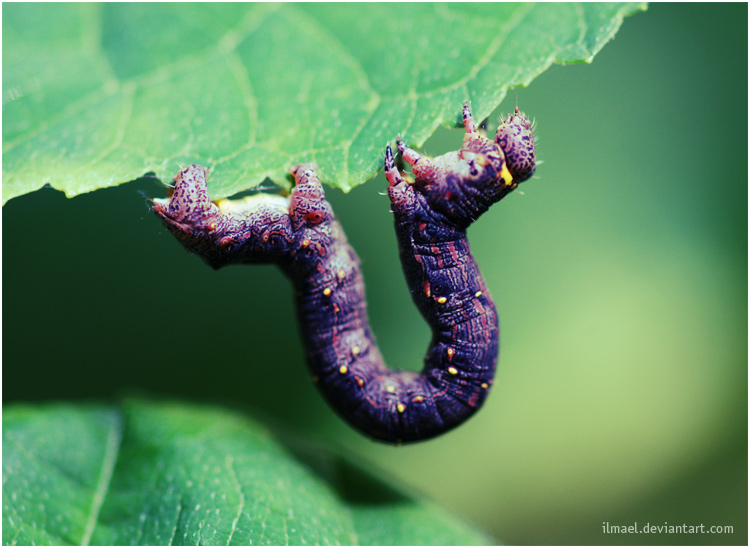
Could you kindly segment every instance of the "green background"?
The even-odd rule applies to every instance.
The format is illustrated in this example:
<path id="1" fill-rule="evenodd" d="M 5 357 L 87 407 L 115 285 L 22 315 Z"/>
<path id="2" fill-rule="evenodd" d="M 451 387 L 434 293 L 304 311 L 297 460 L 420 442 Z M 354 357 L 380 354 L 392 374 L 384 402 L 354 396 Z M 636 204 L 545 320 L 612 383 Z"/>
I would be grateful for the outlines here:
<path id="1" fill-rule="evenodd" d="M 376 445 L 349 429 L 326 406 L 309 381 L 298 336 L 289 284 L 274 267 L 237 267 L 214 272 L 182 249 L 150 213 L 142 194 L 162 195 L 161 186 L 146 180 L 69 199 L 49 189 L 11 200 L 3 209 L 3 401 L 107 398 L 134 392 L 221 403 L 242 409 L 282 430 L 343 447 L 382 472 L 425 492 L 510 544 L 746 544 L 747 527 L 747 4 L 657 4 L 626 20 L 615 40 L 604 48 L 592 65 L 553 66 L 526 89 L 511 91 L 501 110 L 517 105 L 537 119 L 539 174 L 483 217 L 470 231 L 471 245 L 501 312 L 503 336 L 498 384 L 482 412 L 461 428 L 434 441 L 400 448 Z M 382 175 L 346 195 L 330 189 L 327 194 L 363 263 L 373 324 L 389 364 L 418 370 L 430 334 L 410 300 L 401 276 Z M 732 525 L 734 535 L 606 535 L 601 524 L 617 525 Z M 433 156 L 460 146 L 461 131 L 443 129 L 423 149 Z"/>

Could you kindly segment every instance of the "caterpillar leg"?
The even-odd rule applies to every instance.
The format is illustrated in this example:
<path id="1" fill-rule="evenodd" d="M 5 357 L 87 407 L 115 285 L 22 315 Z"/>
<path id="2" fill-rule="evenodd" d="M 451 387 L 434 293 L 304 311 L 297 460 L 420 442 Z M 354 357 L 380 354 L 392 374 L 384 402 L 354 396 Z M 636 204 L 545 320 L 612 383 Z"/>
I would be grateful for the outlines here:
<path id="1" fill-rule="evenodd" d="M 477 127 L 474 119 L 471 112 L 468 101 L 465 101 L 463 105 L 462 113 L 463 117 L 463 122 L 466 133 L 478 133 Z"/>
<path id="2" fill-rule="evenodd" d="M 397 139 L 397 144 L 398 148 L 402 155 L 402 157 L 409 165 L 414 166 L 420 163 L 428 163 L 431 161 L 429 159 L 422 156 L 414 150 L 408 147 L 400 136 Z"/>
<path id="3" fill-rule="evenodd" d="M 390 143 L 387 143 L 384 161 L 385 176 L 389 183 L 389 186 L 395 186 L 406 182 L 397 168 L 394 160 Z"/>
<path id="4" fill-rule="evenodd" d="M 416 207 L 416 195 L 414 190 L 410 184 L 403 178 L 396 165 L 393 156 L 391 147 L 389 142 L 386 147 L 385 157 L 384 162 L 385 174 L 389 184 L 388 189 L 388 194 L 391 201 L 394 213 L 401 214 L 407 213 Z"/>
<path id="5" fill-rule="evenodd" d="M 504 160 L 497 144 L 488 139 L 479 131 L 467 100 L 463 105 L 462 113 L 465 132 L 463 145 L 459 152 L 459 157 L 476 170 L 482 170 L 491 163 L 497 172 L 498 167 L 502 172 Z M 510 172 L 503 173 L 505 181 L 509 181 L 512 179 Z"/>
<path id="6" fill-rule="evenodd" d="M 412 166 L 412 172 L 415 177 L 415 185 L 420 186 L 424 183 L 435 179 L 441 168 L 434 160 L 420 155 L 419 153 L 407 146 L 400 136 L 397 139 L 397 145 L 402 156 L 405 161 Z"/>
<path id="7" fill-rule="evenodd" d="M 295 179 L 296 184 L 290 195 L 289 213 L 294 231 L 298 230 L 303 227 L 312 228 L 333 218 L 332 210 L 325 198 L 323 187 L 316 173 L 318 167 L 312 163 L 294 165 L 290 170 Z"/>
<path id="8" fill-rule="evenodd" d="M 152 199 L 153 211 L 162 219 L 185 230 L 207 228 L 218 221 L 219 209 L 209 198 L 206 181 L 209 173 L 207 168 L 197 165 L 190 165 L 180 170 L 173 180 L 174 184 L 172 195 L 166 199 Z"/>

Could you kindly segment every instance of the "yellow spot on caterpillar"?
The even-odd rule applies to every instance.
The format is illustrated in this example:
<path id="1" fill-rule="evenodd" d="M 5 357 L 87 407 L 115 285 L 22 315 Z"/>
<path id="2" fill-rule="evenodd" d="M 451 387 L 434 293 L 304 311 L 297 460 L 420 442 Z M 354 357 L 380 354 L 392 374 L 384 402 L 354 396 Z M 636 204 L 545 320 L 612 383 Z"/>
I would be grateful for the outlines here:
<path id="1" fill-rule="evenodd" d="M 335 303 L 333 305 L 334 312 L 337 313 L 340 311 L 340 307 Z"/>
<path id="2" fill-rule="evenodd" d="M 412 399 L 412 402 L 419 403 L 425 400 L 423 396 L 417 396 Z"/>
<path id="3" fill-rule="evenodd" d="M 342 280 L 345 278 L 345 271 L 342 269 L 338 271 L 338 278 Z"/>
<path id="4" fill-rule="evenodd" d="M 210 223 L 209 227 L 208 227 L 210 231 L 214 231 L 217 227 L 217 223 L 215 222 L 211 223 Z"/>
<path id="5" fill-rule="evenodd" d="M 507 162 L 504 164 L 500 174 L 500 177 L 504 180 L 505 184 L 505 186 L 512 186 L 513 179 L 507 167 Z M 514 185 L 513 188 L 515 188 Z"/>
<path id="6" fill-rule="evenodd" d="M 339 369 L 340 374 L 345 374 L 348 372 L 348 368 L 346 365 L 342 365 Z"/>
<path id="7" fill-rule="evenodd" d="M 323 295 L 327 297 L 331 295 L 332 294 L 332 290 L 329 288 L 325 288 L 323 292 Z"/>
<path id="8" fill-rule="evenodd" d="M 403 413 L 405 411 L 406 407 L 402 403 L 398 403 L 397 405 L 397 409 L 399 413 Z"/>
<path id="9" fill-rule="evenodd" d="M 486 389 L 488 388 L 488 384 L 487 383 L 483 383 L 479 386 L 481 386 L 481 388 Z"/>
<path id="10" fill-rule="evenodd" d="M 389 385 L 387 386 L 386 387 L 386 391 L 390 393 L 395 393 L 395 386 L 393 385 Z"/>
<path id="11" fill-rule="evenodd" d="M 486 155 L 482 154 L 477 154 L 475 158 L 475 163 L 482 167 L 486 166 L 490 163 L 489 160 Z"/>
<path id="12" fill-rule="evenodd" d="M 449 366 L 448 371 L 451 375 L 456 375 L 458 374 L 458 370 L 454 367 L 450 367 Z"/>
<path id="13" fill-rule="evenodd" d="M 360 349 L 357 345 L 353 346 L 351 350 L 352 354 L 356 356 L 357 355 L 360 353 Z"/>
<path id="14" fill-rule="evenodd" d="M 437 300 L 438 303 L 441 304 L 445 304 L 447 302 L 447 298 L 445 297 L 439 297 Z"/>
<path id="15" fill-rule="evenodd" d="M 447 354 L 450 361 L 455 354 L 455 350 L 452 348 L 448 348 L 447 350 Z"/>
<path id="16" fill-rule="evenodd" d="M 475 297 L 477 297 L 477 298 L 483 295 L 482 291 L 478 291 L 475 293 Z"/>
<path id="17" fill-rule="evenodd" d="M 359 377 L 355 377 L 355 379 L 359 387 L 363 387 L 364 384 L 364 380 L 363 379 Z"/>
<path id="18" fill-rule="evenodd" d="M 301 244 L 303 248 L 305 248 L 309 246 L 311 242 L 310 241 L 309 239 L 304 239 Z"/>
<path id="19" fill-rule="evenodd" d="M 431 295 L 431 291 L 429 282 L 425 282 L 424 285 L 424 291 L 427 298 L 428 296 L 428 299 Z"/>

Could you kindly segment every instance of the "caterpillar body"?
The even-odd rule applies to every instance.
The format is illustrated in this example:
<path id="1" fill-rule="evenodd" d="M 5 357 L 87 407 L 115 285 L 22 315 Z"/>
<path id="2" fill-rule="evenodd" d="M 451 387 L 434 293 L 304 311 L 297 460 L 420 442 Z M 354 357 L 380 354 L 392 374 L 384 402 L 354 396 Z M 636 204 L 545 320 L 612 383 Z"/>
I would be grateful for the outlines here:
<path id="1" fill-rule="evenodd" d="M 314 164 L 299 164 L 290 170 L 297 182 L 289 197 L 259 195 L 241 200 L 210 202 L 206 185 L 207 169 L 195 164 L 184 168 L 177 174 L 171 198 L 153 200 L 153 210 L 187 249 L 196 253 L 215 269 L 234 263 L 277 263 L 290 278 L 296 289 L 298 318 L 312 376 L 328 403 L 348 422 L 368 436 L 384 442 L 405 443 L 436 437 L 463 422 L 481 406 L 491 388 L 498 358 L 499 320 L 495 306 L 470 251 L 465 229 L 483 213 L 533 174 L 535 163 L 534 139 L 530 121 L 517 110 L 502 121 L 493 142 L 478 131 L 467 103 L 463 109 L 465 133 L 462 149 L 429 160 L 397 140 L 403 159 L 412 166 L 415 182 L 409 183 L 396 168 L 390 144 L 386 148 L 384 163 L 402 265 L 414 301 L 432 329 L 433 335 L 421 374 L 387 368 L 369 324 L 363 278 L 357 257 L 326 200 Z"/>

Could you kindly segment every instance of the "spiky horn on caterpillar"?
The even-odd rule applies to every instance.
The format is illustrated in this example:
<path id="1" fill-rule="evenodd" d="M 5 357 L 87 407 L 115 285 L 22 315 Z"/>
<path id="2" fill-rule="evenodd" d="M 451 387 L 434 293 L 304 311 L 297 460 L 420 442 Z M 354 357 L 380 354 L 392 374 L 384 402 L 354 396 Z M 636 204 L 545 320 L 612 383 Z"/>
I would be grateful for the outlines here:
<path id="1" fill-rule="evenodd" d="M 402 265 L 414 301 L 434 332 L 421 374 L 390 370 L 385 364 L 368 321 L 364 284 L 358 259 L 328 204 L 313 164 L 300 164 L 290 169 L 297 183 L 288 197 L 261 195 L 239 201 L 210 202 L 206 185 L 207 169 L 194 164 L 183 169 L 176 175 L 174 191 L 170 199 L 153 199 L 153 210 L 182 244 L 215 268 L 241 263 L 277 263 L 290 278 L 296 288 L 298 318 L 313 378 L 330 405 L 345 419 L 367 436 L 386 442 L 403 443 L 432 438 L 462 423 L 482 405 L 492 384 L 498 356 L 499 322 L 497 311 L 470 250 L 466 235 L 468 225 L 533 174 L 535 163 L 534 139 L 530 121 L 517 110 L 500 123 L 494 142 L 478 131 L 467 104 L 462 108 L 465 132 L 462 149 L 429 160 L 408 147 L 399 137 L 397 144 L 404 160 L 412 166 L 415 182 L 408 183 L 396 168 L 390 144 L 386 148 L 384 163 Z"/>

